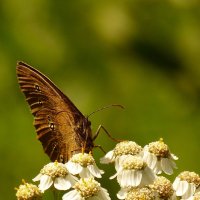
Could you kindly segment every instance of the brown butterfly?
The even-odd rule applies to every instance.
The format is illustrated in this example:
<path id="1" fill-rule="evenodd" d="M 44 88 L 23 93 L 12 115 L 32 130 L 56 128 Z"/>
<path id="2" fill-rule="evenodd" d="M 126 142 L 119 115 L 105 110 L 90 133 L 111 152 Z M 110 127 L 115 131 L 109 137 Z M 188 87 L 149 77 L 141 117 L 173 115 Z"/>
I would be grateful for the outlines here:
<path id="1" fill-rule="evenodd" d="M 93 141 L 96 137 L 92 138 L 91 124 L 87 117 L 84 116 L 76 107 L 67 96 L 66 96 L 55 86 L 53 82 L 40 72 L 32 67 L 23 62 L 18 62 L 16 70 L 19 84 L 21 89 L 24 94 L 29 105 L 32 113 L 34 117 L 34 125 L 36 129 L 37 133 L 37 137 L 41 142 L 43 146 L 45 153 L 47 153 L 51 160 L 52 161 L 66 162 L 70 158 L 74 152 L 80 152 L 83 147 L 84 152 L 90 152 L 94 146 Z"/>

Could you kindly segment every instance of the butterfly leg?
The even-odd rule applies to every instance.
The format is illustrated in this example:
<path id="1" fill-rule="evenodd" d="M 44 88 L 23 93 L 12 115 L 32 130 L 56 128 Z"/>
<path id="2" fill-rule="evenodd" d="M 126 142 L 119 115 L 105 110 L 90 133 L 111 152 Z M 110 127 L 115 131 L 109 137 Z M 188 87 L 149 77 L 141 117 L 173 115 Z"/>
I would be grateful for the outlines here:
<path id="1" fill-rule="evenodd" d="M 94 148 L 99 148 L 105 155 L 106 153 L 106 152 L 101 145 L 94 145 Z"/>
<path id="2" fill-rule="evenodd" d="M 93 141 L 97 138 L 99 134 L 101 129 L 105 130 L 104 131 L 110 139 L 116 142 L 120 142 L 124 140 L 117 139 L 112 137 L 109 133 L 105 128 L 104 126 L 100 125 L 99 126 L 92 140 Z"/>

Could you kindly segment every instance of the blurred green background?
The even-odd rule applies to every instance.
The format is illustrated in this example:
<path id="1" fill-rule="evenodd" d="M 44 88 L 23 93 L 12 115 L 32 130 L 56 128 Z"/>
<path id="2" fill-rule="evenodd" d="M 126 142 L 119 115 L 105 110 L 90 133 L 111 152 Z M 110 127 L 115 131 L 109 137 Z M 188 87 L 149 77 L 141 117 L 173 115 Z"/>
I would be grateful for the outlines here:
<path id="1" fill-rule="evenodd" d="M 64 1 L 42 0 L 15 0 L 11 1 L 1 0 L 0 13 L 0 102 L 0 124 L 1 128 L 0 139 L 0 172 L 0 199 L 15 199 L 15 192 L 14 187 L 18 186 L 23 178 L 28 182 L 38 174 L 43 165 L 50 161 L 44 153 L 40 142 L 36 140 L 35 130 L 32 124 L 33 118 L 17 83 L 15 68 L 17 60 L 22 60 L 35 67 L 50 77 L 84 114 L 88 114 L 103 106 L 116 103 L 124 105 L 125 110 L 113 108 L 97 113 L 91 117 L 93 133 L 101 123 L 114 137 L 137 141 L 142 146 L 163 137 L 173 153 L 179 157 L 177 164 L 179 169 L 175 171 L 175 175 L 184 170 L 189 170 L 199 172 L 200 164 L 199 156 L 200 148 L 200 15 L 200 2 L 196 0 L 164 0 L 160 1 L 152 0 L 94 1 Z M 113 167 L 98 165 L 108 172 L 101 181 L 103 186 L 108 188 L 114 200 L 119 187 L 107 178 L 114 173 Z M 109 150 L 116 144 L 102 133 L 95 143 L 102 145 L 105 150 Z M 98 160 L 104 154 L 96 148 L 93 153 Z M 46 199 L 51 199 L 51 196 L 47 194 Z"/>

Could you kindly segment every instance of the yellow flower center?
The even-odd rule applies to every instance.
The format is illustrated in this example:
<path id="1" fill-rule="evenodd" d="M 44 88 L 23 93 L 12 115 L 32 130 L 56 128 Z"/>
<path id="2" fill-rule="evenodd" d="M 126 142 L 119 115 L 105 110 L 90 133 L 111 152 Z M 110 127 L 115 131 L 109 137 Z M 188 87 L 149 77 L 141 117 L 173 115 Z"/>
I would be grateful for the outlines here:
<path id="1" fill-rule="evenodd" d="M 155 200 L 156 198 L 154 191 L 153 192 L 150 188 L 144 187 L 142 188 L 132 188 L 127 194 L 125 200 Z"/>
<path id="2" fill-rule="evenodd" d="M 95 161 L 92 155 L 90 154 L 83 153 L 79 153 L 74 155 L 73 156 L 71 159 L 72 162 L 77 163 L 84 167 L 87 167 L 88 165 L 92 165 L 96 162 Z"/>
<path id="3" fill-rule="evenodd" d="M 123 163 L 123 168 L 127 170 L 140 170 L 144 169 L 147 165 L 146 164 L 142 159 L 142 158 L 135 156 L 128 156 Z"/>
<path id="4" fill-rule="evenodd" d="M 58 163 L 57 161 L 53 163 L 50 163 L 46 165 L 41 169 L 40 173 L 44 175 L 44 174 L 49 176 L 53 178 L 60 177 L 65 177 L 68 173 L 68 171 L 63 163 Z"/>
<path id="5" fill-rule="evenodd" d="M 158 140 L 160 141 L 153 142 L 148 145 L 149 149 L 149 152 L 155 154 L 157 157 L 162 158 L 168 158 L 170 154 L 168 146 L 162 141 L 164 140 Z"/>
<path id="6" fill-rule="evenodd" d="M 95 178 L 83 178 L 81 179 L 75 184 L 73 188 L 77 190 L 80 193 L 81 197 L 86 198 L 90 198 L 88 197 L 95 196 L 100 190 L 100 183 L 98 183 L 98 182 L 93 179 Z"/>
<path id="7" fill-rule="evenodd" d="M 150 189 L 151 188 L 156 192 L 158 193 L 160 198 L 163 199 L 170 199 L 170 198 L 173 194 L 174 192 L 171 182 L 166 178 L 162 176 L 159 177 L 158 176 L 152 185 L 150 185 Z"/>
<path id="8" fill-rule="evenodd" d="M 193 172 L 185 171 L 181 173 L 180 173 L 178 177 L 183 181 L 187 181 L 189 183 L 193 183 L 197 186 L 196 187 L 200 186 L 200 177 L 197 173 Z"/>
<path id="9" fill-rule="evenodd" d="M 16 196 L 18 200 L 30 200 L 32 199 L 37 200 L 42 199 L 42 194 L 38 187 L 35 185 L 27 183 L 23 183 L 25 184 L 20 185 L 18 189 L 17 188 Z"/>
<path id="10" fill-rule="evenodd" d="M 130 141 L 125 141 L 118 143 L 115 148 L 114 151 L 114 155 L 117 156 L 126 155 L 130 154 L 131 155 L 135 155 L 141 152 L 142 151 L 142 147 L 135 143 L 136 142 Z"/>

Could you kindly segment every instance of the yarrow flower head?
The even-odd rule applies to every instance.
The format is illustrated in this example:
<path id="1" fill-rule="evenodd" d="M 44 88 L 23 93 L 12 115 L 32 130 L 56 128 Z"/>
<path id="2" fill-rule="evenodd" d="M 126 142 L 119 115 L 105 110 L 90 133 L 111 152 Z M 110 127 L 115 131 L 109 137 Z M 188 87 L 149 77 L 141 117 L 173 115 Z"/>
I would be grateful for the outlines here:
<path id="1" fill-rule="evenodd" d="M 75 183 L 77 179 L 77 178 L 70 174 L 67 169 L 65 165 L 56 161 L 48 164 L 43 167 L 40 172 L 33 180 L 34 181 L 40 181 L 39 188 L 42 192 L 43 192 L 49 188 L 50 188 L 53 184 L 55 188 L 59 190 L 66 190 L 72 187 Z"/>
<path id="2" fill-rule="evenodd" d="M 161 174 L 163 170 L 163 172 L 169 175 L 173 174 L 173 168 L 177 168 L 175 162 L 173 161 L 178 159 L 175 155 L 170 153 L 169 147 L 163 142 L 163 139 L 158 140 L 160 141 L 153 142 L 148 145 L 145 146 L 144 149 L 143 159 L 147 162 L 148 166 L 157 174 Z"/>
<path id="3" fill-rule="evenodd" d="M 118 192 L 117 196 L 119 199 L 132 200 L 159 200 L 159 199 L 156 192 L 150 188 L 148 187 L 135 187 L 131 188 L 122 189 Z"/>
<path id="4" fill-rule="evenodd" d="M 157 192 L 160 199 L 171 200 L 176 200 L 176 197 L 175 192 L 172 186 L 172 183 L 166 178 L 162 176 L 160 176 L 156 178 L 153 184 L 152 183 L 149 187 L 156 192 Z"/>
<path id="5" fill-rule="evenodd" d="M 42 199 L 42 194 L 38 187 L 35 185 L 28 183 L 27 184 L 24 180 L 23 183 L 23 184 L 18 187 L 20 188 L 17 188 L 16 196 L 18 200 L 38 200 Z"/>
<path id="6" fill-rule="evenodd" d="M 104 157 L 100 159 L 100 162 L 106 164 L 115 162 L 115 164 L 116 170 L 117 170 L 120 164 L 119 162 L 119 158 L 122 156 L 129 155 L 141 155 L 142 151 L 142 147 L 140 146 L 136 143 L 132 141 L 124 141 L 119 143 L 118 143 L 113 150 L 109 151 Z"/>
<path id="7" fill-rule="evenodd" d="M 79 174 L 81 178 L 86 178 L 94 176 L 94 177 L 101 178 L 101 174 L 105 173 L 104 172 L 104 171 L 99 169 L 97 166 L 93 157 L 89 152 L 89 154 L 85 153 L 80 153 L 73 155 L 71 159 L 66 163 L 66 166 L 68 170 L 71 174 L 75 175 Z"/>
<path id="8" fill-rule="evenodd" d="M 129 187 L 144 186 L 153 183 L 153 182 L 156 177 L 156 176 L 153 172 L 142 159 L 141 157 L 137 156 L 127 155 L 129 156 L 124 156 L 120 157 L 119 161 L 121 164 L 116 174 L 109 178 L 112 179 L 116 177 L 117 177 L 118 183 L 119 183 L 121 187 Z"/>
<path id="9" fill-rule="evenodd" d="M 186 199 L 192 196 L 195 192 L 195 191 L 197 192 L 199 188 L 200 184 L 200 176 L 194 172 L 185 171 L 181 173 L 176 177 L 176 178 L 173 184 L 173 187 L 176 192 L 177 197 L 178 196 L 180 196 L 184 199 Z"/>
<path id="10" fill-rule="evenodd" d="M 95 178 L 91 177 L 89 178 L 82 178 L 72 187 L 75 189 L 63 195 L 62 199 L 65 200 L 101 200 L 99 199 L 106 200 L 111 200 L 107 191 L 107 190 L 101 187 L 100 183 L 93 179 Z"/>

